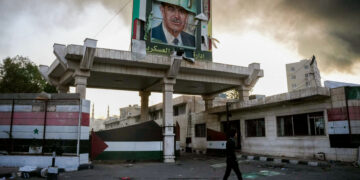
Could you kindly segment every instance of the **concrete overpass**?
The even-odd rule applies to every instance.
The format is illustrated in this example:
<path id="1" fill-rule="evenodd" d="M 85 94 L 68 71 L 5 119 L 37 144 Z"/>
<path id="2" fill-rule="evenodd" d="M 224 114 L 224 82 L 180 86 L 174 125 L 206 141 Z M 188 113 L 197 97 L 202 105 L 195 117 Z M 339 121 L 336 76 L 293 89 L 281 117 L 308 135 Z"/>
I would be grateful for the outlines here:
<path id="1" fill-rule="evenodd" d="M 86 87 L 137 91 L 141 97 L 141 120 L 144 121 L 148 120 L 148 98 L 152 92 L 163 92 L 164 146 L 164 162 L 174 162 L 173 113 L 172 97 L 173 93 L 184 94 L 201 95 L 205 102 L 206 109 L 212 108 L 212 101 L 217 94 L 232 89 L 236 89 L 239 91 L 241 100 L 247 100 L 250 91 L 260 77 L 263 77 L 263 71 L 258 63 L 253 63 L 245 67 L 216 63 L 208 61 L 195 61 L 194 63 L 183 61 L 182 56 L 178 56 L 174 54 L 170 56 L 154 55 L 142 55 L 134 52 L 100 48 L 96 47 L 97 41 L 92 39 L 86 39 L 83 45 L 68 45 L 54 44 L 54 53 L 56 58 L 50 67 L 41 65 L 40 70 L 43 76 L 62 93 L 67 93 L 69 90 L 69 86 L 75 86 L 77 92 L 82 98 L 86 99 Z"/>

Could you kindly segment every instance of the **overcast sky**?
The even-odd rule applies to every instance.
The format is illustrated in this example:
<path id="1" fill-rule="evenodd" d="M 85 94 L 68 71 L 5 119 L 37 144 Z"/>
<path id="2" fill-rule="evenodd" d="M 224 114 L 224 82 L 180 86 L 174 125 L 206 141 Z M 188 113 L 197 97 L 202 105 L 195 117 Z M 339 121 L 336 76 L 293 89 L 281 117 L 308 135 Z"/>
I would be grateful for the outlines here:
<path id="1" fill-rule="evenodd" d="M 270 95 L 287 92 L 285 64 L 298 61 L 305 58 L 310 58 L 314 53 L 317 58 L 322 80 L 328 80 L 341 81 L 360 84 L 360 1 L 354 0 L 295 0 L 291 1 L 279 0 L 213 0 L 213 37 L 219 40 L 218 49 L 213 50 L 213 62 L 245 66 L 254 62 L 260 63 L 265 75 L 256 85 L 252 93 Z M 0 0 L 0 59 L 18 55 L 27 56 L 38 65 L 50 65 L 55 59 L 52 48 L 54 43 L 67 44 L 82 44 L 86 37 L 98 39 L 98 47 L 125 50 L 129 50 L 130 44 L 132 1 L 124 0 Z M 95 104 L 95 117 L 106 116 L 106 107 L 110 105 L 110 114 L 119 114 L 119 108 L 133 104 L 140 104 L 140 99 L 137 92 L 87 89 L 87 98 Z M 162 95 L 154 92 L 150 97 L 150 104 L 155 104 L 161 102 Z M 108 22 L 124 7 L 120 14 L 108 24 Z"/>

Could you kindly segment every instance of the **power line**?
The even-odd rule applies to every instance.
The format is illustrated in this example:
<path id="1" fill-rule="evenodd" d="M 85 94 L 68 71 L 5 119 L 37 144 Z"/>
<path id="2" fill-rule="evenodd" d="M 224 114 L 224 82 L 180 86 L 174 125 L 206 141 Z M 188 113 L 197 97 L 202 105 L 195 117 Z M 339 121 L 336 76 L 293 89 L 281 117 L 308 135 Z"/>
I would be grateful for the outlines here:
<path id="1" fill-rule="evenodd" d="M 122 6 L 116 14 L 102 27 L 101 30 L 96 33 L 94 37 L 95 38 L 110 24 L 114 19 L 115 17 L 119 15 L 122 11 L 131 1 L 132 0 L 127 1 L 124 5 L 125 6 Z"/>

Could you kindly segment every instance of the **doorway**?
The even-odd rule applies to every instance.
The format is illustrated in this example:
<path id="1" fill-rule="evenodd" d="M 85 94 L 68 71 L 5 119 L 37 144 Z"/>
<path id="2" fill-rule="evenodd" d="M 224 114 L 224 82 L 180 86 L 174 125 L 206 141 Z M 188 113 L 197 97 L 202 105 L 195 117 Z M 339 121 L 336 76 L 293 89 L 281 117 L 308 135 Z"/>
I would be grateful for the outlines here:
<path id="1" fill-rule="evenodd" d="M 230 122 L 229 120 L 229 125 L 230 129 L 235 129 L 237 133 L 237 139 L 235 141 L 236 149 L 241 149 L 241 137 L 240 124 L 240 120 L 231 120 Z M 227 132 L 227 122 L 225 121 L 226 122 L 221 122 L 221 131 L 225 133 Z"/>

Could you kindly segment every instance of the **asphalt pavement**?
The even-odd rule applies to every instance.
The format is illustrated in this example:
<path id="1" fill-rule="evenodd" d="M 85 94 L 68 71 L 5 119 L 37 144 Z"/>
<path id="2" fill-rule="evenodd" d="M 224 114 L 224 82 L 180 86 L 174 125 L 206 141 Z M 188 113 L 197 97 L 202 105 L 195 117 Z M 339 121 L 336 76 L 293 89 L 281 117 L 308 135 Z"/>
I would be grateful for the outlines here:
<path id="1" fill-rule="evenodd" d="M 95 180 L 131 179 L 132 180 L 198 180 L 215 180 L 222 179 L 226 168 L 225 158 L 202 155 L 186 154 L 178 158 L 175 164 L 167 164 L 160 162 L 121 162 L 115 163 L 93 162 L 95 168 L 72 172 L 64 172 L 59 174 L 58 179 Z M 239 162 L 240 169 L 243 174 L 243 179 L 268 180 L 342 180 L 360 180 L 360 168 L 355 167 L 349 163 L 329 163 L 329 166 L 323 167 L 313 167 L 305 165 L 295 165 L 287 163 L 282 163 L 266 162 L 241 159 Z M 233 171 L 228 180 L 237 179 L 235 173 Z M 45 179 L 33 177 L 30 179 Z"/>

